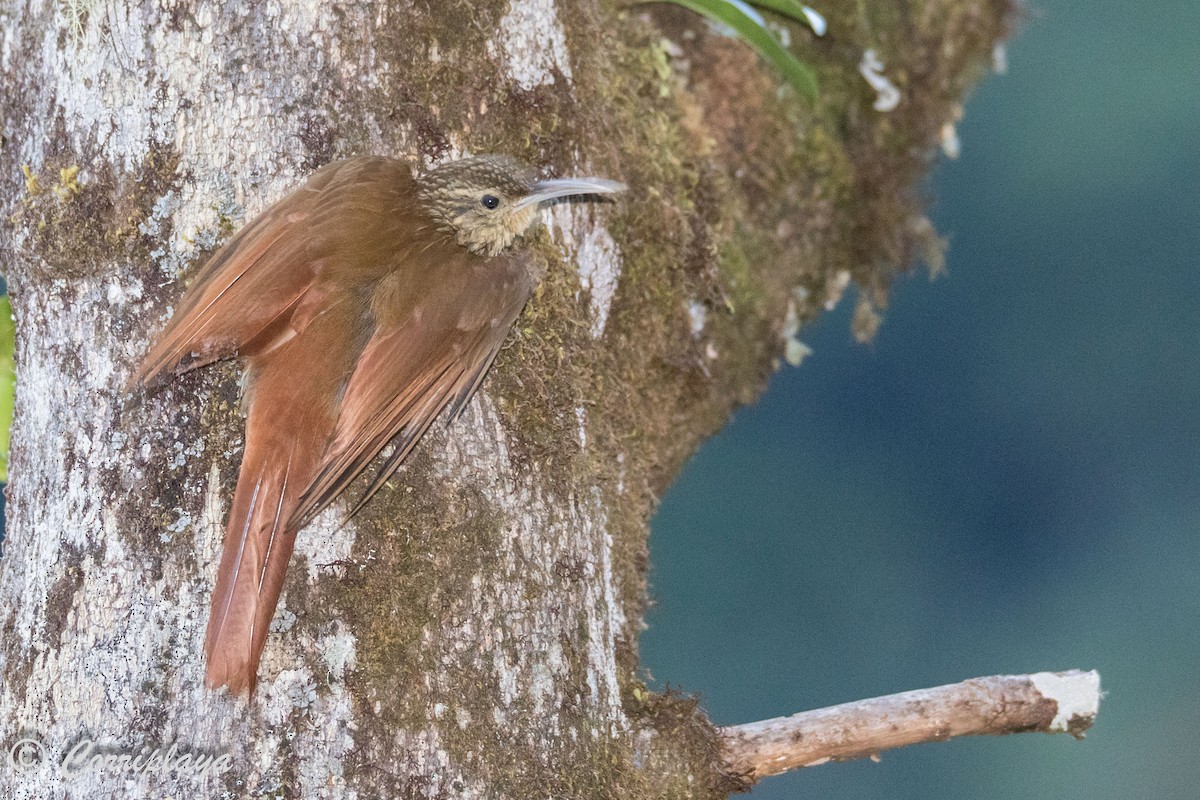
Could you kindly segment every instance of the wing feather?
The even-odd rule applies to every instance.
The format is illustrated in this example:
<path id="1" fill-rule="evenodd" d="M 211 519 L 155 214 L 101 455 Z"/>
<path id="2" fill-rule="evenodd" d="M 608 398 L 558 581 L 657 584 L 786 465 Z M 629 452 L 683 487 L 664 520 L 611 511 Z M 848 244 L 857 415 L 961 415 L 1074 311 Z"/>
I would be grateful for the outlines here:
<path id="1" fill-rule="evenodd" d="M 350 510 L 352 516 L 375 494 L 396 470 L 445 407 L 450 406 L 452 416 L 457 415 L 480 385 L 532 290 L 532 280 L 520 259 L 499 257 L 470 272 L 471 280 L 458 286 L 449 281 L 423 301 L 418 310 L 393 325 L 381 327 L 366 345 L 344 394 L 335 431 L 328 446 L 318 476 L 307 489 L 296 512 L 298 524 L 305 524 L 332 502 L 354 481 L 390 441 L 395 447 L 364 495 Z"/>
<path id="2" fill-rule="evenodd" d="M 335 262 L 347 273 L 338 279 L 351 282 L 373 278 L 389 254 L 370 251 L 384 242 L 407 243 L 395 234 L 402 221 L 392 212 L 395 197 L 409 188 L 412 179 L 406 165 L 387 159 L 365 157 L 331 163 L 314 173 L 304 185 L 266 210 L 217 251 L 192 281 L 171 320 L 143 359 L 129 385 L 152 384 L 169 372 L 180 373 L 255 347 L 270 347 L 312 318 L 293 315 L 297 308 L 306 305 L 304 296 L 321 283 L 322 274 Z M 376 174 L 387 169 L 383 180 Z"/>

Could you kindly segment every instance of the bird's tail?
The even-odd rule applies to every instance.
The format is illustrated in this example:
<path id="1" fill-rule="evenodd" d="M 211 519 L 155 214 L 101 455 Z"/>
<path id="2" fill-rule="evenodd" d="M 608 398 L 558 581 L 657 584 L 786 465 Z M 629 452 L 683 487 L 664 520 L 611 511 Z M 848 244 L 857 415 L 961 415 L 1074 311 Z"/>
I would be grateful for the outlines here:
<path id="1" fill-rule="evenodd" d="M 206 683 L 213 688 L 227 686 L 232 693 L 252 692 L 266 635 L 277 604 L 297 532 L 284 526 L 295 500 L 289 459 L 277 465 L 264 458 L 252 459 L 248 453 L 244 460 L 225 536 L 223 553 L 213 594 L 205 646 L 207 658 Z"/>
<path id="2" fill-rule="evenodd" d="M 227 525 L 222 556 L 213 593 L 205 646 L 207 659 L 206 682 L 212 689 L 227 686 L 232 693 L 253 693 L 258 665 L 284 582 L 299 526 L 289 523 L 301 495 L 314 476 L 320 450 L 326 434 L 318 425 L 297 425 L 298 430 L 287 429 L 286 436 L 274 432 L 281 409 L 254 403 L 247 423 L 246 448 Z"/>

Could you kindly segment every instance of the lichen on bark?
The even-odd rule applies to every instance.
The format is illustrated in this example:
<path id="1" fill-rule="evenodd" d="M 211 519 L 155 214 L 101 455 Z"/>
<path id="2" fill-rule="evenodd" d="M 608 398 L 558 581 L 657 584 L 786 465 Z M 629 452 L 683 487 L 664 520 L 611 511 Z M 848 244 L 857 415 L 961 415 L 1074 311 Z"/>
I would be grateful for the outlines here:
<path id="1" fill-rule="evenodd" d="M 646 602 L 647 524 L 659 495 L 700 442 L 761 389 L 782 354 L 787 313 L 808 321 L 853 277 L 871 325 L 894 274 L 937 245 L 917 190 L 937 136 L 1012 20 L 1007 0 L 937 0 L 921 4 L 829 0 L 826 41 L 792 30 L 800 54 L 818 70 L 823 94 L 815 106 L 795 96 L 747 49 L 682 10 L 611 2 L 524 0 L 493 4 L 269 2 L 238 7 L 182 0 L 23 2 L 0 7 L 0 172 L 6 249 L 0 254 L 16 309 L 18 392 L 0 608 L 0 730 L 6 743 L 31 734 L 57 754 L 84 736 L 124 749 L 170 742 L 234 755 L 234 770 L 205 785 L 237 797 L 719 797 L 741 786 L 719 763 L 713 729 L 692 700 L 647 691 L 635 655 Z M 201 639 L 214 565 L 242 442 L 234 364 L 189 374 L 158 393 L 130 401 L 120 388 L 149 336 L 162 324 L 188 275 L 231 232 L 324 162 L 351 154 L 384 153 L 426 164 L 465 152 L 505 151 L 557 174 L 585 171 L 624 180 L 631 190 L 618 204 L 556 206 L 530 244 L 547 274 L 466 416 L 430 437 L 364 513 L 344 525 L 331 513 L 303 532 L 250 707 L 202 689 Z M 72 787 L 48 770 L 0 785 L 35 797 L 151 795 L 194 788 L 191 779 L 86 777 Z M 877 48 L 904 100 L 891 114 L 877 113 L 857 67 L 864 49 Z"/>

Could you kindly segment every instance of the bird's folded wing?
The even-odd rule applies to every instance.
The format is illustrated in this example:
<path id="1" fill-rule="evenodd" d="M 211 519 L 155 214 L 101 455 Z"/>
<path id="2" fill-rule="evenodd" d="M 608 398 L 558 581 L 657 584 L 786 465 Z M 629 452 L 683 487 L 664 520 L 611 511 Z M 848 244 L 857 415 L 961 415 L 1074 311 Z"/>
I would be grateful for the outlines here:
<path id="1" fill-rule="evenodd" d="M 240 231 L 211 258 L 192 281 L 168 325 L 158 337 L 130 381 L 130 385 L 149 384 L 169 372 L 180 373 L 255 346 L 268 348 L 276 338 L 294 333 L 288 330 L 294 312 L 317 280 L 326 261 L 335 256 L 346 234 L 339 227 L 340 210 L 354 203 L 353 180 L 366 158 L 332 163 L 313 174 L 305 185 L 274 205 Z"/>
<path id="2" fill-rule="evenodd" d="M 438 326 L 436 314 L 415 315 L 399 325 L 379 329 L 367 344 L 345 391 L 335 432 L 328 445 L 320 473 L 305 493 L 294 517 L 299 524 L 306 524 L 355 480 L 390 441 L 394 448 L 371 485 L 349 513 L 353 516 L 386 482 L 444 408 L 450 406 L 452 415 L 458 413 L 478 388 L 532 289 L 523 268 L 514 268 L 505 275 L 493 275 L 493 285 L 475 286 L 476 291 L 461 301 L 444 327 Z"/>
<path id="3" fill-rule="evenodd" d="M 303 526 L 338 496 L 394 438 L 394 450 L 378 477 L 354 508 L 356 512 L 386 481 L 444 408 L 455 399 L 465 402 L 492 362 L 502 340 L 461 342 L 462 352 L 449 352 L 438 355 L 415 353 L 405 345 L 414 337 L 406 330 L 397 330 L 386 336 L 371 339 L 346 392 L 335 434 L 330 442 L 320 472 L 301 500 L 295 520 Z"/>

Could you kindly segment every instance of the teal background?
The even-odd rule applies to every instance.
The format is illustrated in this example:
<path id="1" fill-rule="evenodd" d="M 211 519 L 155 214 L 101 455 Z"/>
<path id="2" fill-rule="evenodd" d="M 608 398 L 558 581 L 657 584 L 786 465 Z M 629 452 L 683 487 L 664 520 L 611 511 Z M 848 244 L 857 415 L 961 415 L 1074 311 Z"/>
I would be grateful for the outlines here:
<path id="1" fill-rule="evenodd" d="M 759 403 L 744 410 L 694 458 L 663 502 L 651 536 L 653 609 L 640 648 L 656 683 L 699 693 L 714 722 L 725 725 L 976 676 L 1078 667 L 1100 669 L 1107 694 L 1098 723 L 1085 741 L 1038 735 L 962 740 L 885 753 L 882 761 L 824 766 L 763 781 L 752 800 L 787 798 L 1189 800 L 1200 797 L 1200 341 L 1200 2 L 1040 1 L 1009 50 L 1009 74 L 987 79 L 966 108 L 960 160 L 939 166 L 933 181 L 935 223 L 951 240 L 948 276 L 931 283 L 920 275 L 898 282 L 880 335 L 870 347 L 850 342 L 851 297 L 802 337 L 816 352 L 800 369 L 783 368 Z"/>

